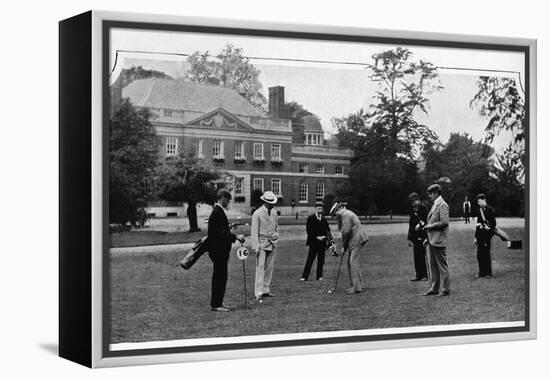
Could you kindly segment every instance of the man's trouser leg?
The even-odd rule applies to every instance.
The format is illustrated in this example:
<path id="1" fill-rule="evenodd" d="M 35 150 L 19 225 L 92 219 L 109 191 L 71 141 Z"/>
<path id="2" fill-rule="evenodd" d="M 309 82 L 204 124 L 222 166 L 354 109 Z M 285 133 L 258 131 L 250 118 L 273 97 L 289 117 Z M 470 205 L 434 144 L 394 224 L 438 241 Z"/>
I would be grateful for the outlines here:
<path id="1" fill-rule="evenodd" d="M 223 301 L 226 288 L 227 278 L 228 274 L 227 269 L 227 265 L 229 254 L 226 256 L 217 256 L 213 257 L 209 255 L 213 263 L 213 269 L 211 285 L 211 307 L 215 308 L 223 306 Z"/>
<path id="2" fill-rule="evenodd" d="M 414 264 L 415 268 L 416 278 L 427 278 L 426 255 L 426 249 L 425 245 L 421 242 L 414 242 L 413 244 Z"/>
<path id="3" fill-rule="evenodd" d="M 350 252 L 350 254 L 348 262 L 348 266 L 350 274 L 350 279 L 353 290 L 358 291 L 363 291 L 363 283 L 360 264 L 360 256 L 366 248 L 366 242 L 354 247 Z"/>
<path id="4" fill-rule="evenodd" d="M 302 279 L 303 278 L 307 280 L 309 277 L 310 272 L 313 262 L 315 259 L 316 255 L 316 251 L 314 247 L 313 246 L 309 246 L 308 254 L 302 275 Z"/>
<path id="5" fill-rule="evenodd" d="M 491 246 L 490 241 L 478 241 L 477 246 L 477 257 L 479 269 L 479 275 L 482 276 L 492 275 L 491 259 L 490 250 Z"/>
<path id="6" fill-rule="evenodd" d="M 255 296 L 258 297 L 262 295 L 264 291 L 264 278 L 265 272 L 266 254 L 266 250 L 260 249 L 256 258 L 255 286 Z"/>
<path id="7" fill-rule="evenodd" d="M 276 254 L 276 249 L 275 247 L 270 251 L 266 251 L 265 271 L 264 276 L 264 293 L 270 293 L 270 284 L 272 279 L 274 267 L 275 258 Z"/>
<path id="8" fill-rule="evenodd" d="M 446 247 L 436 247 L 430 245 L 430 257 L 432 261 L 431 263 L 432 269 L 432 273 L 434 277 L 434 283 L 432 286 L 432 291 L 439 291 L 439 288 L 441 288 L 442 292 L 446 292 L 450 291 L 450 279 L 448 265 L 446 255 Z"/>
<path id="9" fill-rule="evenodd" d="M 317 279 L 322 278 L 323 276 L 323 270 L 325 259 L 325 249 L 324 245 L 317 247 L 317 264 L 316 275 Z"/>

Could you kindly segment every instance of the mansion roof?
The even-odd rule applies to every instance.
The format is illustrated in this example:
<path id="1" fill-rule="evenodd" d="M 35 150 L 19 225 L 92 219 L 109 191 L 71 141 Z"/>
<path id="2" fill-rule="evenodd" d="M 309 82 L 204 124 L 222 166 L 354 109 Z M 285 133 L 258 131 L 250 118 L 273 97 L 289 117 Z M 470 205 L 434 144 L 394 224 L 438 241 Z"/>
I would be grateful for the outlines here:
<path id="1" fill-rule="evenodd" d="M 122 89 L 122 97 L 129 98 L 131 102 L 137 106 L 152 108 L 162 108 L 205 113 L 217 108 L 223 108 L 236 115 L 252 117 L 262 117 L 264 115 L 253 107 L 249 102 L 240 95 L 235 90 L 215 85 L 197 83 L 180 80 L 153 78 L 134 81 Z"/>

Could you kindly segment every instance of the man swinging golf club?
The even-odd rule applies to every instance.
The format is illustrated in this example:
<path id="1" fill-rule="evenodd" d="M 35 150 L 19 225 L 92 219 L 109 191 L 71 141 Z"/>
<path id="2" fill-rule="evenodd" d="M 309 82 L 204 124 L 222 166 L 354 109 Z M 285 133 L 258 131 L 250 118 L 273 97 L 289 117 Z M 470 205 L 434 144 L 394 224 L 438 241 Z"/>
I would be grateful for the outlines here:
<path id="1" fill-rule="evenodd" d="M 360 220 L 356 214 L 351 211 L 344 208 L 340 202 L 335 202 L 331 208 L 330 213 L 333 216 L 337 216 L 339 220 L 338 222 L 342 240 L 343 253 L 349 252 L 347 260 L 348 271 L 351 287 L 347 290 L 347 294 L 354 294 L 363 292 L 363 283 L 360 264 L 360 255 L 366 253 L 366 246 L 368 241 L 368 237 L 365 230 L 361 226 Z"/>

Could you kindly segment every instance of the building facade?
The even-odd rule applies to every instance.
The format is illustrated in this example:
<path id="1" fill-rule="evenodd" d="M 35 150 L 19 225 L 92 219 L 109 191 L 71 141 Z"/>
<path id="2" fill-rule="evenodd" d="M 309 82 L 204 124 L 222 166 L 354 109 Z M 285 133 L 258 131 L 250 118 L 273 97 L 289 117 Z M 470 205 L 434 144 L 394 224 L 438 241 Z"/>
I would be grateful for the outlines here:
<path id="1" fill-rule="evenodd" d="M 152 114 L 152 122 L 161 141 L 161 152 L 164 157 L 175 156 L 182 151 L 191 151 L 206 164 L 224 172 L 221 183 L 233 192 L 233 210 L 245 214 L 250 214 L 252 193 L 254 189 L 273 191 L 280 199 L 277 207 L 281 214 L 288 215 L 293 212 L 310 211 L 315 202 L 323 199 L 327 193 L 334 194 L 347 183 L 352 151 L 327 142 L 320 122 L 314 115 L 295 119 L 280 118 L 284 100 L 284 87 L 278 86 L 269 88 L 269 110 L 267 114 L 259 112 L 242 96 L 234 90 L 211 84 L 202 84 L 169 79 L 150 78 L 135 81 L 122 89 L 121 97 L 129 99 L 134 106 L 149 109 Z M 151 212 L 158 216 L 166 216 L 170 211 L 178 212 L 177 208 L 155 207 Z"/>

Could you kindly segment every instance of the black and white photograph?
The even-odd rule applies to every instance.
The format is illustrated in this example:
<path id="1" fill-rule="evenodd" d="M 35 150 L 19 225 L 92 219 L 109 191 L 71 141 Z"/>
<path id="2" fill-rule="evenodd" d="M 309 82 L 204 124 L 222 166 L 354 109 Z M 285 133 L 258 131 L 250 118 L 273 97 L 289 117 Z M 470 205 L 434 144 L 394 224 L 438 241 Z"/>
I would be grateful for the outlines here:
<path id="1" fill-rule="evenodd" d="M 137 355 L 154 351 L 221 350 L 253 345 L 267 347 L 291 341 L 294 345 L 513 332 L 529 331 L 529 116 L 529 77 L 528 50 L 517 46 L 373 38 L 344 38 L 337 35 L 296 35 L 226 29 L 218 30 L 125 26 L 123 22 L 107 27 L 106 82 L 108 97 L 105 120 L 108 199 L 108 239 L 104 257 L 107 287 L 103 298 L 106 354 L 114 356 Z"/>

